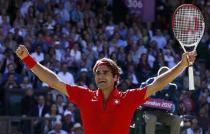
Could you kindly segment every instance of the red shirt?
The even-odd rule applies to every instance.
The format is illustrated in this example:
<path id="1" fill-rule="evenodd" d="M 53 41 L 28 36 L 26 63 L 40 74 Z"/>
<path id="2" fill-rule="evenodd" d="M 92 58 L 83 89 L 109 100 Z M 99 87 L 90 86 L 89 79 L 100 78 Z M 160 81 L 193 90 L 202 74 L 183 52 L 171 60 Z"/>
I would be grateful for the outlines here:
<path id="1" fill-rule="evenodd" d="M 114 89 L 110 95 L 108 99 L 106 104 L 103 103 L 103 94 L 101 90 L 99 89 L 95 91 L 90 90 L 90 89 L 78 86 L 73 86 L 67 85 L 66 87 L 68 95 L 69 95 L 69 100 L 75 104 L 79 107 L 83 123 L 84 129 L 85 134 L 128 134 L 129 132 L 129 127 L 134 113 L 137 107 L 142 104 L 147 100 L 144 98 L 146 91 L 147 88 L 139 89 L 134 89 L 128 90 L 125 92 L 121 92 L 117 89 Z"/>

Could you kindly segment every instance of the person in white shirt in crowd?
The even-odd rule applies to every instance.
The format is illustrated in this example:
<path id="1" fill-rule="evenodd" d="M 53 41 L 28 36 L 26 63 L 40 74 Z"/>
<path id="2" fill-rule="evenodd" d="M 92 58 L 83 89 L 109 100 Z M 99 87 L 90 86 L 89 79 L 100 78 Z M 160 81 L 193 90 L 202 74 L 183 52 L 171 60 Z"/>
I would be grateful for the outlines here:
<path id="1" fill-rule="evenodd" d="M 32 52 L 31 56 L 35 59 L 35 60 L 40 62 L 44 60 L 44 54 L 41 50 L 41 48 L 42 47 L 38 46 L 35 48 L 35 52 Z"/>
<path id="2" fill-rule="evenodd" d="M 176 63 L 174 62 L 176 62 L 173 56 L 172 55 L 170 50 L 169 49 L 165 49 L 163 52 L 165 61 L 167 62 L 169 68 L 172 68 Z"/>
<path id="3" fill-rule="evenodd" d="M 69 134 L 84 134 L 83 128 L 82 127 L 80 123 L 75 123 L 72 129 L 72 132 Z"/>
<path id="4" fill-rule="evenodd" d="M 61 42 L 59 41 L 55 41 L 53 45 L 54 45 L 55 51 L 55 57 L 57 61 L 58 59 L 59 63 L 62 59 L 63 56 L 64 58 L 64 50 L 62 49 Z"/>
<path id="5" fill-rule="evenodd" d="M 75 81 L 73 75 L 69 72 L 67 63 L 64 63 L 64 61 L 61 65 L 61 70 L 62 71 L 58 72 L 58 77 L 59 75 L 60 79 L 67 83 L 74 85 L 75 83 Z"/>
<path id="6" fill-rule="evenodd" d="M 114 33 L 115 27 L 115 23 L 114 25 L 112 17 L 109 21 L 109 24 L 105 27 L 105 31 L 108 37 L 113 35 Z"/>
<path id="7" fill-rule="evenodd" d="M 156 41 L 157 43 L 157 45 L 159 49 L 162 49 L 166 46 L 167 42 L 166 37 L 164 37 L 164 36 L 159 28 L 158 30 L 157 28 L 156 33 L 156 35 L 152 37 L 151 41 Z"/>
<path id="8" fill-rule="evenodd" d="M 72 46 L 74 47 L 70 50 L 70 56 L 72 57 L 73 61 L 76 66 L 80 64 L 81 60 L 81 51 L 79 50 L 79 46 L 77 45 L 80 45 L 76 43 Z"/>
<path id="9" fill-rule="evenodd" d="M 69 134 L 64 130 L 62 130 L 62 122 L 60 121 L 56 121 L 53 127 L 53 130 L 50 131 L 46 134 Z"/>

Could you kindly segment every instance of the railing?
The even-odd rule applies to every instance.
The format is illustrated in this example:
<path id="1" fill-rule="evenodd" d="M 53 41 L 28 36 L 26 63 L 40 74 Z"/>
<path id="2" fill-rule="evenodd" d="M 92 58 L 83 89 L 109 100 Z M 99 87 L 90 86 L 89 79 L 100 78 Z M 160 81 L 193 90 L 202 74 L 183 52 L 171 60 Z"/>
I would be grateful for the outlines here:
<path id="1" fill-rule="evenodd" d="M 21 133 L 21 134 L 23 133 L 21 129 L 21 128 L 30 130 L 30 133 L 26 133 L 29 134 L 34 134 L 34 123 L 35 121 L 39 121 L 43 123 L 48 120 L 49 121 L 51 121 L 55 118 L 35 117 L 28 117 L 12 116 L 0 116 L 0 133 L 3 134 L 16 134 Z M 25 128 L 27 127 L 26 126 L 29 127 L 30 128 Z M 23 125 L 27 125 L 25 126 Z M 43 133 L 43 130 L 42 131 Z"/>
<path id="2" fill-rule="evenodd" d="M 6 115 L 18 116 L 21 115 L 21 100 L 25 95 L 25 90 L 19 89 L 4 89 L 5 93 L 4 91 L 4 106 L 3 113 Z M 49 88 L 45 88 L 41 89 L 34 89 L 34 95 L 36 96 L 40 94 L 46 94 L 49 90 Z"/>

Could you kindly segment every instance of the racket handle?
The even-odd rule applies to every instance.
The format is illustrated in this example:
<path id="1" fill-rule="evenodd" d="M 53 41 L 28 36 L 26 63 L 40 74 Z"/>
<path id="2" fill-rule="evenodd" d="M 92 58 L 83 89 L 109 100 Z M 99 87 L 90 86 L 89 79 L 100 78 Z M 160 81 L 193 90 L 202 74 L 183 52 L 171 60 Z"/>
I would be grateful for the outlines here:
<path id="1" fill-rule="evenodd" d="M 193 69 L 193 65 L 190 65 L 188 68 L 189 82 L 189 90 L 195 90 L 194 83 L 194 78 Z"/>

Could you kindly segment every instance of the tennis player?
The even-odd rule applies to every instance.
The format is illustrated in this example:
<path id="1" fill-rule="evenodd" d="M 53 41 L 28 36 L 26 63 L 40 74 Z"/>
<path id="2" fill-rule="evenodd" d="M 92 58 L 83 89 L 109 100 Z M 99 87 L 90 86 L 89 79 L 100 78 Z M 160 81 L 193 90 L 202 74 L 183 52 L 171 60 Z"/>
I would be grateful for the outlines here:
<path id="1" fill-rule="evenodd" d="M 67 96 L 69 100 L 78 106 L 80 110 L 84 129 L 85 134 L 129 134 L 129 128 L 133 114 L 137 107 L 145 102 L 149 96 L 158 91 L 162 89 L 167 85 L 181 73 L 189 64 L 189 62 L 194 62 L 196 56 L 195 52 L 184 53 L 180 62 L 175 66 L 171 69 L 164 73 L 158 76 L 155 81 L 151 84 L 141 89 L 140 88 L 127 90 L 126 92 L 120 92 L 117 88 L 117 84 L 121 70 L 120 68 L 113 60 L 106 58 L 99 59 L 95 64 L 93 68 L 93 72 L 95 75 L 95 80 L 98 90 L 94 91 L 90 90 L 90 89 L 74 85 L 70 85 L 60 80 L 56 74 L 42 65 L 35 61 L 30 55 L 27 49 L 24 45 L 20 45 L 16 51 L 17 56 L 23 61 L 40 80 L 46 83 L 51 87 L 61 92 Z"/>

